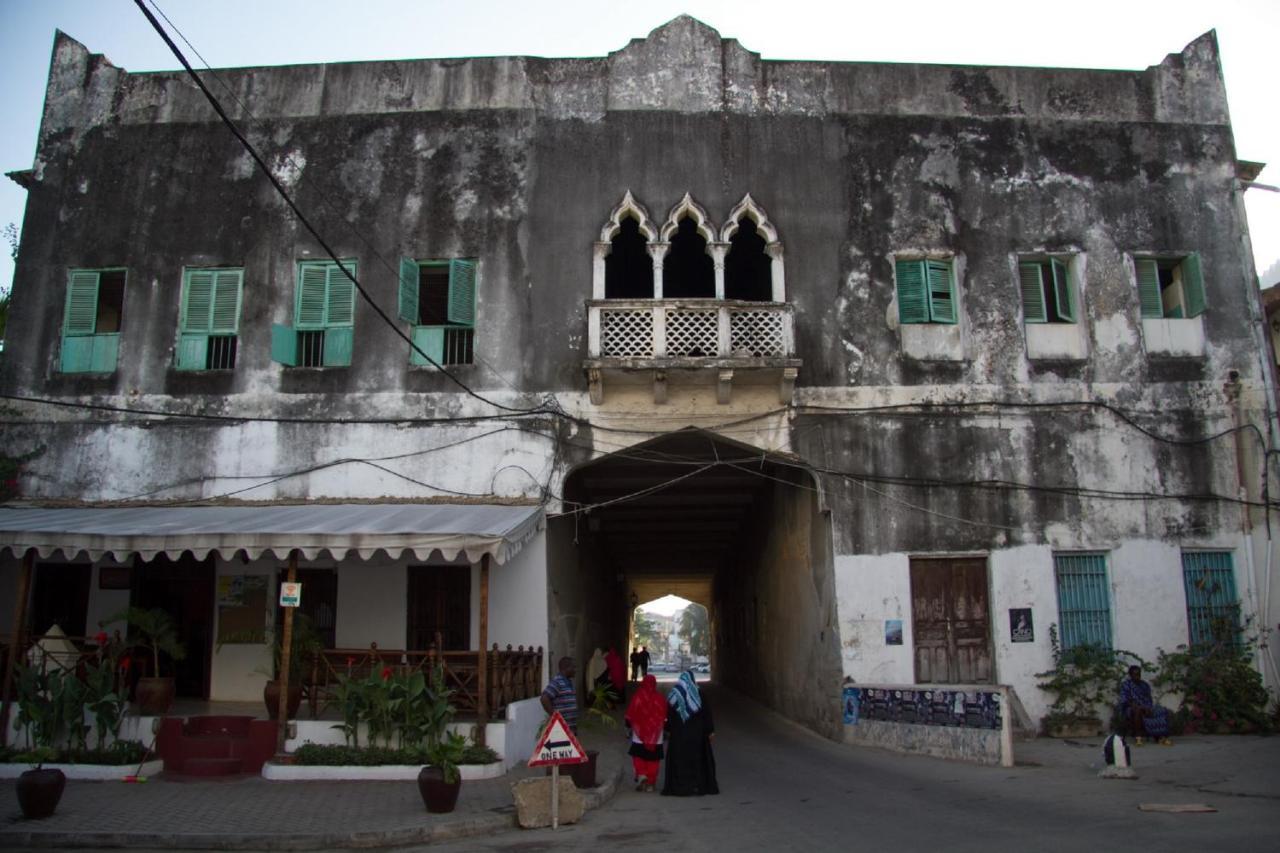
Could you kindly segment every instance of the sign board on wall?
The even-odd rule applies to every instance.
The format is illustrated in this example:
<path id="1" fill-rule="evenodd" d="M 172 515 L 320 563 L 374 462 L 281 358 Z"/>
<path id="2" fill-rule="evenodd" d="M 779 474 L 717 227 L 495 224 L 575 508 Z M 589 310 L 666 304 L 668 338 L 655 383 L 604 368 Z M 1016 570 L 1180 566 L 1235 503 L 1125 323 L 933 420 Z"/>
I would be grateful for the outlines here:
<path id="1" fill-rule="evenodd" d="M 280 594 L 279 605 L 282 607 L 299 607 L 302 588 L 301 582 L 284 582 L 280 584 Z"/>
<path id="2" fill-rule="evenodd" d="M 1011 641 L 1015 643 L 1026 643 L 1034 641 L 1034 632 L 1031 608 L 1018 608 L 1009 610 Z"/>

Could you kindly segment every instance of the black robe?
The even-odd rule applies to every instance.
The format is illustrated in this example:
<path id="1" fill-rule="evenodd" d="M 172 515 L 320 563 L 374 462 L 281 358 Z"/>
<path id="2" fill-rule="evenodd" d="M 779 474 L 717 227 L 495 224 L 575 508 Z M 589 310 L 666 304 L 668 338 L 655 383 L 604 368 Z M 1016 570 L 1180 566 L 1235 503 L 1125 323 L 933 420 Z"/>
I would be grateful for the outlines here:
<path id="1" fill-rule="evenodd" d="M 673 708 L 669 713 L 666 728 L 667 733 L 665 771 L 665 780 L 661 794 L 680 796 L 719 794 L 710 735 L 715 732 L 711 713 L 704 696 L 702 705 L 698 713 L 691 715 L 687 721 L 682 721 Z"/>

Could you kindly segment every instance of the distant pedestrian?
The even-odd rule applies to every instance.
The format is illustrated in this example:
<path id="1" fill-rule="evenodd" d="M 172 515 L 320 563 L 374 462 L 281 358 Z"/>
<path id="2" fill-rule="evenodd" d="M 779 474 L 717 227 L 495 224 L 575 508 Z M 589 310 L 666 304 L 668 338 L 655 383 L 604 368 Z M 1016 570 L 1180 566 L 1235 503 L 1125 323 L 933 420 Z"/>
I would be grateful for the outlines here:
<path id="1" fill-rule="evenodd" d="M 712 743 L 714 736 L 714 726 L 709 706 L 701 695 L 692 672 L 685 671 L 666 697 L 671 710 L 667 716 L 666 771 L 662 794 L 680 796 L 719 794 Z"/>
<path id="2" fill-rule="evenodd" d="M 635 681 L 639 679 L 640 663 L 640 648 L 634 648 L 629 657 L 631 680 Z"/>
<path id="3" fill-rule="evenodd" d="M 663 757 L 664 730 L 668 714 L 668 705 L 657 689 L 657 682 L 655 676 L 645 676 L 641 685 L 629 703 L 625 716 L 630 733 L 629 753 L 632 757 L 637 791 L 654 791 L 658 778 L 660 763 Z"/>
<path id="4" fill-rule="evenodd" d="M 642 646 L 640 650 L 639 658 L 640 674 L 642 678 L 647 675 L 650 664 L 651 657 L 646 647 Z"/>
<path id="5" fill-rule="evenodd" d="M 547 714 L 559 712 L 571 729 L 576 733 L 579 714 L 575 687 L 573 681 L 576 667 L 571 657 L 561 657 L 558 663 L 558 674 L 550 680 L 540 697 L 541 704 Z"/>

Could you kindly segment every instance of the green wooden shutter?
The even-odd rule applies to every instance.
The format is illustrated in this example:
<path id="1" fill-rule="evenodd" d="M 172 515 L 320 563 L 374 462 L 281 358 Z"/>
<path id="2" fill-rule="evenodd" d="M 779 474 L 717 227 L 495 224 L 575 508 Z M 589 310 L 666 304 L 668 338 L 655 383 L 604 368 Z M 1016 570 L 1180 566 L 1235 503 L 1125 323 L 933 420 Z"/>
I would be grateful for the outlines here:
<path id="1" fill-rule="evenodd" d="M 213 275 L 213 292 L 210 316 L 210 331 L 215 334 L 237 334 L 242 296 L 243 270 L 217 270 Z"/>
<path id="2" fill-rule="evenodd" d="M 271 357 L 273 361 L 289 366 L 297 366 L 298 362 L 297 353 L 297 344 L 298 334 L 296 330 L 289 326 L 274 323 L 271 328 Z"/>
<path id="3" fill-rule="evenodd" d="M 329 264 L 321 262 L 305 262 L 300 265 L 295 318 L 297 329 L 324 329 L 326 320 L 325 314 L 328 286 L 328 270 Z"/>
<path id="4" fill-rule="evenodd" d="M 444 359 L 444 351 L 445 329 L 441 327 L 419 327 L 413 329 L 413 341 L 432 361 L 428 361 L 417 350 L 410 348 L 410 364 L 422 366 L 442 364 Z"/>
<path id="5" fill-rule="evenodd" d="M 1076 302 L 1074 293 L 1071 287 L 1067 265 L 1056 259 L 1051 259 L 1050 263 L 1053 279 L 1057 312 L 1060 318 L 1068 322 L 1076 322 Z"/>
<path id="6" fill-rule="evenodd" d="M 92 366 L 93 346 L 94 336 L 88 335 L 64 336 L 61 343 L 59 370 L 64 373 L 76 373 L 89 372 Z"/>
<path id="7" fill-rule="evenodd" d="M 398 305 L 400 318 L 415 326 L 419 321 L 419 293 L 420 269 L 417 262 L 408 258 L 402 258 L 400 264 Z"/>
<path id="8" fill-rule="evenodd" d="M 1157 262 L 1152 259 L 1135 259 L 1134 261 L 1140 299 L 1141 315 L 1142 319 L 1161 319 L 1164 315 Z"/>
<path id="9" fill-rule="evenodd" d="M 469 326 L 474 325 L 475 309 L 475 262 L 467 260 L 454 259 L 449 262 L 449 291 L 447 317 L 449 322 Z"/>
<path id="10" fill-rule="evenodd" d="M 324 333 L 322 364 L 327 367 L 347 366 L 351 364 L 353 345 L 353 327 L 349 325 L 327 328 Z"/>
<path id="11" fill-rule="evenodd" d="M 92 342 L 89 371 L 96 373 L 113 373 L 117 368 L 119 333 L 110 333 L 108 334 L 98 334 L 86 339 Z"/>
<path id="12" fill-rule="evenodd" d="M 326 327 L 353 326 L 355 289 L 352 278 L 355 274 L 355 263 L 347 262 L 343 266 L 352 273 L 350 277 L 342 268 L 331 264 L 328 271 L 328 283 L 326 313 Z"/>
<path id="13" fill-rule="evenodd" d="M 931 320 L 936 323 L 954 324 L 957 320 L 954 280 L 950 261 L 931 261 L 927 261 L 927 269 Z"/>
<path id="14" fill-rule="evenodd" d="M 88 271 L 72 271 L 69 275 L 67 303 L 65 309 L 63 335 L 90 335 L 95 332 L 96 324 L 99 273 Z"/>
<path id="15" fill-rule="evenodd" d="M 211 330 L 211 313 L 213 301 L 214 275 L 211 270 L 187 270 L 180 321 L 180 331 L 185 333 L 205 334 Z"/>
<path id="16" fill-rule="evenodd" d="M 181 370 L 202 370 L 207 368 L 209 335 L 182 333 L 179 338 L 175 356 L 175 368 Z"/>
<path id="17" fill-rule="evenodd" d="M 926 289 L 925 262 L 920 260 L 898 260 L 896 264 L 896 283 L 900 323 L 908 324 L 929 323 L 929 309 Z"/>
<path id="18" fill-rule="evenodd" d="M 1198 253 L 1192 253 L 1183 259 L 1181 266 L 1183 290 L 1186 309 L 1185 316 L 1189 318 L 1196 317 L 1204 312 L 1206 301 L 1200 261 Z"/>
<path id="19" fill-rule="evenodd" d="M 1024 313 L 1025 323 L 1047 323 L 1047 316 L 1042 278 L 1042 268 L 1038 262 L 1019 263 L 1019 277 Z"/>

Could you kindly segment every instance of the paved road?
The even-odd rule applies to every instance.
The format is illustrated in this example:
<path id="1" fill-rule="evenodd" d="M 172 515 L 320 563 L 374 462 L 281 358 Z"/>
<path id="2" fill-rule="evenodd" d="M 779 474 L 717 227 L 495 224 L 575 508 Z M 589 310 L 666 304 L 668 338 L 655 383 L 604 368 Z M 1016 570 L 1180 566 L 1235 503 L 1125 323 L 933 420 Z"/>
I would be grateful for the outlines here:
<path id="1" fill-rule="evenodd" d="M 717 723 L 716 749 L 721 796 L 701 798 L 670 798 L 623 789 L 611 804 L 587 814 L 583 823 L 557 830 L 528 831 L 429 847 L 434 851 L 494 851 L 585 850 L 614 846 L 632 851 L 767 850 L 923 850 L 972 851 L 1182 850 L 1205 848 L 1235 852 L 1280 850 L 1280 738 L 1228 739 L 1244 756 L 1227 769 L 1210 752 L 1221 739 L 1187 740 L 1169 748 L 1145 747 L 1137 750 L 1138 781 L 1113 781 L 1096 778 L 1100 756 L 1095 746 L 1048 741 L 1020 744 L 1020 754 L 1039 766 L 991 768 L 835 745 L 753 706 L 735 705 L 709 688 Z M 1139 812 L 1139 803 L 1210 803 L 1219 810 L 1211 814 L 1174 814 Z"/>

